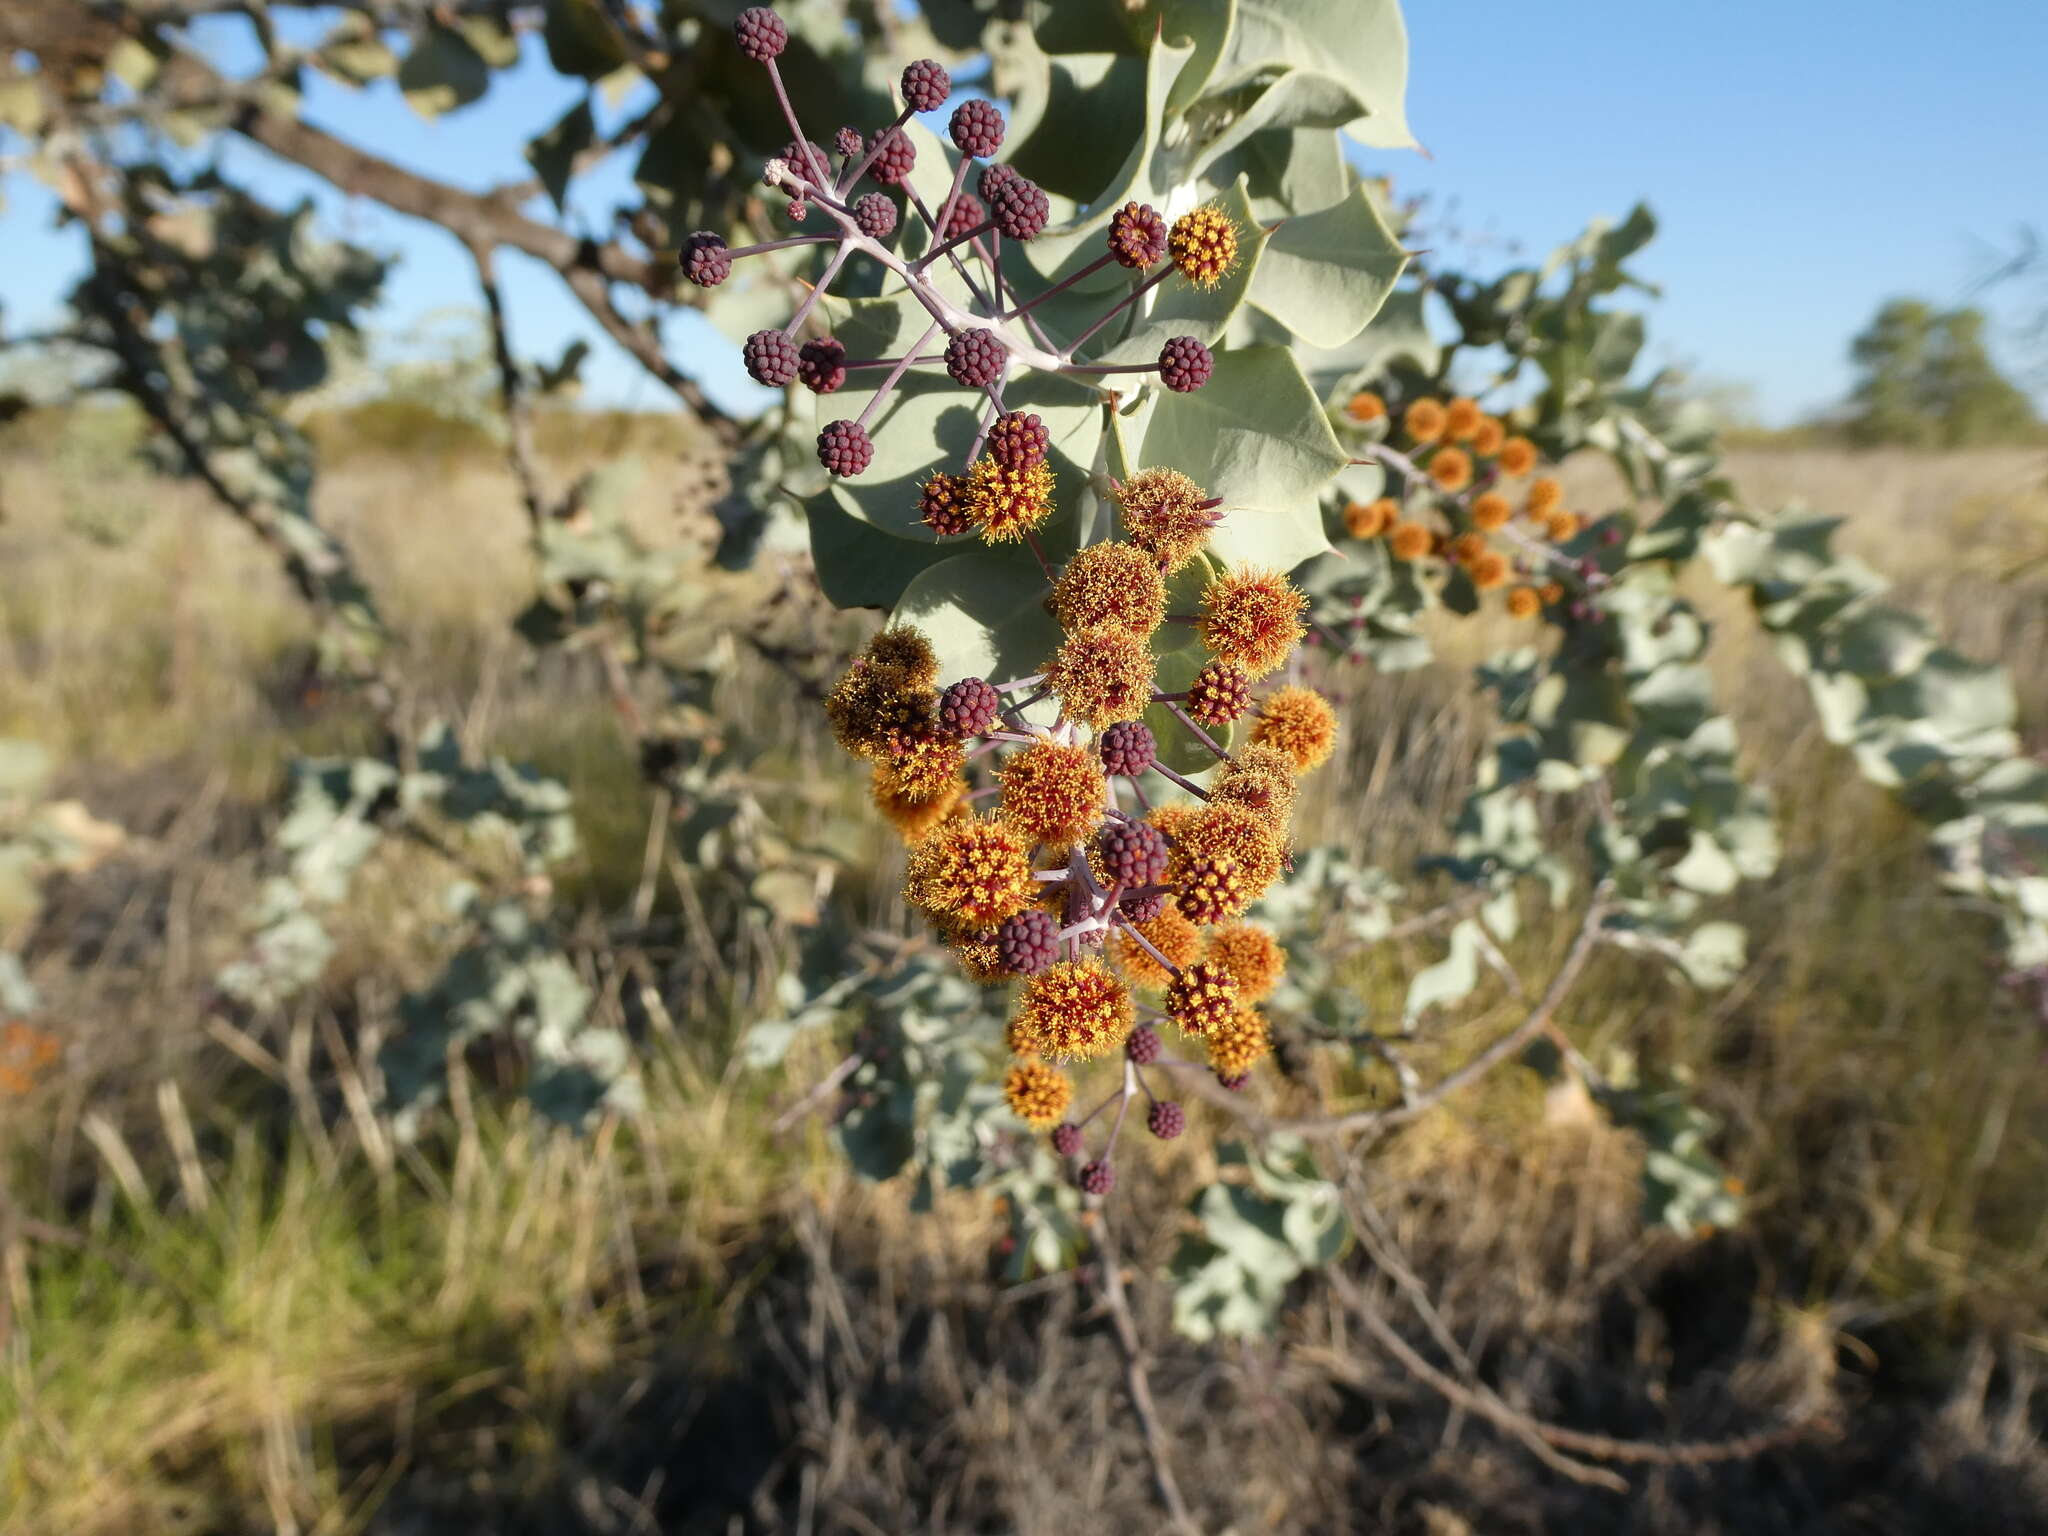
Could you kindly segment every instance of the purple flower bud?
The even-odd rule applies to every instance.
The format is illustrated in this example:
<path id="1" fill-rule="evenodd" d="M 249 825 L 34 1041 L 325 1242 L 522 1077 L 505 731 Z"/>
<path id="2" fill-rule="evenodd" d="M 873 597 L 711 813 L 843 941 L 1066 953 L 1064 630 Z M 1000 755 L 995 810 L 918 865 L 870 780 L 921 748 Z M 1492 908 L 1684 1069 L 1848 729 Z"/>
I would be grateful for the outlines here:
<path id="1" fill-rule="evenodd" d="M 848 420 L 832 422 L 817 435 L 817 449 L 820 462 L 833 475 L 844 477 L 856 476 L 864 472 L 872 462 L 874 449 L 867 433 L 858 423 Z"/>
<path id="2" fill-rule="evenodd" d="M 785 25 L 772 9 L 758 6 L 742 10 L 734 21 L 734 34 L 743 55 L 754 62 L 765 64 L 779 56 L 786 49 L 788 37 Z"/>
<path id="3" fill-rule="evenodd" d="M 905 101 L 917 112 L 933 111 L 944 105 L 951 92 L 951 83 L 947 71 L 935 60 L 923 59 L 914 62 L 904 70 L 901 81 Z"/>
<path id="4" fill-rule="evenodd" d="M 979 98 L 970 98 L 956 107 L 949 122 L 949 133 L 953 143 L 965 155 L 984 159 L 996 153 L 1003 141 L 1005 125 L 1001 112 L 989 101 Z"/>

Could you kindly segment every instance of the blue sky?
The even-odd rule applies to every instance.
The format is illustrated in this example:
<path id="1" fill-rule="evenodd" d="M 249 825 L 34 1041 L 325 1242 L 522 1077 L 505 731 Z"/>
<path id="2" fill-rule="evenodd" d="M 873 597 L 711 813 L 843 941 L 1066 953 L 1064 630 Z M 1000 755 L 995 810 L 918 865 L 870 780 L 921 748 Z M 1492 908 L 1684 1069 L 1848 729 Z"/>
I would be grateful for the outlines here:
<path id="1" fill-rule="evenodd" d="M 1941 11 L 1922 0 L 1729 0 L 1707 7 L 1662 0 L 1410 0 L 1410 121 L 1428 154 L 1360 152 L 1358 162 L 1448 211 L 1471 238 L 1458 252 L 1490 266 L 1545 252 L 1597 213 L 1618 217 L 1639 197 L 1656 207 L 1663 232 L 1638 265 L 1666 294 L 1653 310 L 1651 358 L 1750 386 L 1767 420 L 1786 421 L 1837 399 L 1847 385 L 1846 342 L 1883 298 L 1909 292 L 1952 303 L 2022 223 L 2048 225 L 2048 101 L 2039 70 L 2048 53 L 2048 2 L 1983 0 Z M 475 106 L 436 122 L 419 119 L 388 83 L 357 93 L 316 77 L 306 102 L 309 117 L 354 142 L 429 174 L 480 189 L 524 174 L 517 148 L 575 100 L 576 87 L 551 75 L 537 50 Z M 333 193 L 246 145 L 225 150 L 226 166 L 270 194 L 315 193 L 336 229 L 403 258 L 376 323 L 390 330 L 434 309 L 476 303 L 468 262 L 445 236 Z M 548 270 L 509 254 L 502 259 L 520 351 L 549 357 L 579 334 L 597 347 L 588 396 L 603 403 L 662 408 L 667 394 L 606 343 Z M 77 244 L 49 230 L 49 198 L 30 178 L 9 175 L 0 227 L 0 297 L 10 329 L 47 321 L 76 270 Z M 666 322 L 672 355 L 735 404 L 751 390 L 727 345 L 686 314 Z M 590 179 L 581 217 L 605 205 L 626 178 L 623 164 Z M 240 51 L 239 22 L 220 22 L 208 40 L 229 54 Z"/>

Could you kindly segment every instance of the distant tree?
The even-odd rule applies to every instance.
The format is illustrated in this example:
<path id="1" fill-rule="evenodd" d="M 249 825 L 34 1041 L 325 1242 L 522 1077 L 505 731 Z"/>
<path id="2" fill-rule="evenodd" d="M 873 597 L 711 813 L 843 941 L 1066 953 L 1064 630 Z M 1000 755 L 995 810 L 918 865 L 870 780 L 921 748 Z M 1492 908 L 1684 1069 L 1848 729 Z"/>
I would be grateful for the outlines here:
<path id="1" fill-rule="evenodd" d="M 1920 299 L 1888 300 L 1851 344 L 1851 356 L 1861 374 L 1851 393 L 1847 430 L 1853 441 L 1929 447 L 1956 447 L 2025 438 L 2036 429 L 2037 419 L 2028 395 L 2001 374 L 1984 345 L 1984 315 L 1974 307 L 1940 311 Z"/>

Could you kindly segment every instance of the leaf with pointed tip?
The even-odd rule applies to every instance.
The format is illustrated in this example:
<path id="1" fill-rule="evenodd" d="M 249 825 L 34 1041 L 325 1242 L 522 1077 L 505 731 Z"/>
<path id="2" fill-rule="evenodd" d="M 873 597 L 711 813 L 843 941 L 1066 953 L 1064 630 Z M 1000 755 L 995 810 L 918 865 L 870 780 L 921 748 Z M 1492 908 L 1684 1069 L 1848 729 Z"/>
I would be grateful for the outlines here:
<path id="1" fill-rule="evenodd" d="M 1362 183 L 1341 202 L 1319 212 L 1286 220 L 1271 234 L 1252 285 L 1251 301 L 1299 337 L 1322 347 L 1340 346 L 1354 339 L 1379 313 L 1408 259 Z"/>

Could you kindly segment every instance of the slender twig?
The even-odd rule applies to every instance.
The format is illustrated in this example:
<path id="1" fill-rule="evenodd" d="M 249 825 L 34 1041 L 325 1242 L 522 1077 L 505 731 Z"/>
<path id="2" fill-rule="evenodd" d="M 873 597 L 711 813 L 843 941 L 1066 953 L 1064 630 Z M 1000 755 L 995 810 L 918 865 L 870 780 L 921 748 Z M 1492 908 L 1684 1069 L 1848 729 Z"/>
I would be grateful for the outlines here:
<path id="1" fill-rule="evenodd" d="M 1170 263 L 1134 286 L 1131 291 L 1109 309 L 1092 325 L 1068 345 L 1063 354 L 1063 361 L 1070 360 L 1078 350 L 1117 315 L 1136 303 L 1138 299 L 1176 270 Z"/>

